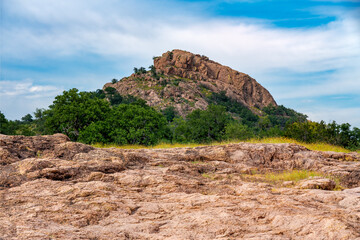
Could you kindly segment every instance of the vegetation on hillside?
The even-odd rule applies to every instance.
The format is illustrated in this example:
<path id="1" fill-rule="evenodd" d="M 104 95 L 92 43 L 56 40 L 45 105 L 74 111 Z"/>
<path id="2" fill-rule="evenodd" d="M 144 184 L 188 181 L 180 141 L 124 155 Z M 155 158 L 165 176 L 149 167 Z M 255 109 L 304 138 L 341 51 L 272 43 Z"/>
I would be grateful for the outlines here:
<path id="1" fill-rule="evenodd" d="M 76 89 L 71 89 L 56 97 L 49 109 L 37 109 L 34 115 L 28 114 L 19 120 L 9 121 L 0 111 L 0 133 L 12 135 L 35 135 L 61 133 L 68 135 L 72 140 L 92 144 L 97 143 L 123 145 L 131 144 L 140 145 L 155 145 L 160 142 L 190 144 L 230 141 L 242 141 L 250 139 L 259 139 L 272 137 L 292 139 L 296 140 L 300 143 L 314 144 L 320 142 L 327 144 L 340 146 L 350 150 L 360 149 L 360 128 L 352 127 L 347 123 L 343 124 L 308 121 L 305 115 L 283 106 L 270 106 L 257 110 L 261 114 L 257 115 L 241 104 L 227 97 L 224 92 L 209 94 L 207 98 L 209 105 L 206 110 L 195 110 L 183 118 L 177 113 L 174 107 L 168 107 L 159 112 L 148 106 L 144 100 L 131 96 L 121 96 L 112 86 L 103 90 L 99 89 L 93 92 L 80 92 Z M 144 68 L 134 69 L 135 73 L 143 72 Z"/>

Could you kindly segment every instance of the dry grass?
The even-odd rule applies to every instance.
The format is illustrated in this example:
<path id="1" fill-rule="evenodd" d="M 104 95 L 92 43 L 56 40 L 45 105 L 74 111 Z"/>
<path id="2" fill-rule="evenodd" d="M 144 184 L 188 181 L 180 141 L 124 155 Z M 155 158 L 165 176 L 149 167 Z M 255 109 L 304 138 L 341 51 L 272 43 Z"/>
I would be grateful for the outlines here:
<path id="1" fill-rule="evenodd" d="M 340 152 L 344 152 L 346 153 L 351 151 L 340 146 L 337 146 L 325 143 L 320 143 L 322 142 L 316 143 L 304 143 L 293 139 L 282 137 L 274 137 L 272 138 L 256 139 L 252 139 L 246 142 L 255 143 L 293 143 L 304 146 L 309 149 L 311 150 L 318 151 L 329 151 Z"/>
<path id="2" fill-rule="evenodd" d="M 304 146 L 310 150 L 321 151 L 347 152 L 351 152 L 350 151 L 340 146 L 336 146 L 324 143 L 305 143 L 297 141 L 293 139 L 282 137 L 274 137 L 270 138 L 256 139 L 251 139 L 243 142 L 256 143 L 270 143 L 274 144 L 283 143 L 293 143 Z M 94 147 L 103 148 L 107 148 L 114 147 L 122 149 L 153 149 L 166 148 L 189 147 L 209 146 L 218 145 L 222 145 L 234 143 L 240 143 L 240 141 L 234 141 L 215 142 L 208 144 L 188 143 L 184 144 L 180 143 L 161 143 L 157 145 L 153 146 L 133 145 L 127 145 L 105 144 L 93 144 Z M 360 150 L 357 152 L 360 153 Z"/>
<path id="3" fill-rule="evenodd" d="M 310 177 L 320 176 L 323 177 L 323 174 L 314 171 L 302 170 L 293 170 L 291 171 L 286 171 L 279 173 L 267 173 L 264 175 L 265 179 L 266 179 L 272 182 L 286 181 L 290 181 L 297 182 L 301 180 L 306 179 Z"/>
<path id="4" fill-rule="evenodd" d="M 340 184 L 340 179 L 333 176 L 329 176 L 325 175 L 322 173 L 314 171 L 304 170 L 290 170 L 292 171 L 274 172 L 270 172 L 262 174 L 263 173 L 257 173 L 253 172 L 252 174 L 244 174 L 243 177 L 248 180 L 253 180 L 259 182 L 266 182 L 271 183 L 276 185 L 281 184 L 286 181 L 291 181 L 295 183 L 296 183 L 302 180 L 317 176 L 319 177 L 328 178 L 332 180 L 336 183 L 336 186 L 334 190 L 342 190 L 343 188 Z"/>

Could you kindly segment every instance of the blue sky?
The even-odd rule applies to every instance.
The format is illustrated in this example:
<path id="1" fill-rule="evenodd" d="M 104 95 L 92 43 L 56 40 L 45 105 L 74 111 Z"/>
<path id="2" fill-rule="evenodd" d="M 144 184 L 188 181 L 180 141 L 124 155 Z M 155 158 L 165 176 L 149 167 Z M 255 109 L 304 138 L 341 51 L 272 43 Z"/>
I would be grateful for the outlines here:
<path id="1" fill-rule="evenodd" d="M 340 123 L 347 122 L 360 128 L 360 1 L 322 0 L 266 0 L 191 1 L 187 0 L 158 1 L 144 0 L 75 0 L 0 0 L 1 11 L 0 22 L 0 110 L 8 119 L 18 119 L 37 108 L 45 108 L 52 102 L 54 97 L 63 91 L 74 87 L 85 91 L 98 89 L 113 78 L 121 78 L 131 74 L 133 67 L 148 66 L 152 64 L 152 57 L 173 49 L 181 49 L 208 56 L 211 59 L 250 75 L 271 92 L 278 104 L 282 104 L 308 115 L 311 120 L 336 121 Z"/>

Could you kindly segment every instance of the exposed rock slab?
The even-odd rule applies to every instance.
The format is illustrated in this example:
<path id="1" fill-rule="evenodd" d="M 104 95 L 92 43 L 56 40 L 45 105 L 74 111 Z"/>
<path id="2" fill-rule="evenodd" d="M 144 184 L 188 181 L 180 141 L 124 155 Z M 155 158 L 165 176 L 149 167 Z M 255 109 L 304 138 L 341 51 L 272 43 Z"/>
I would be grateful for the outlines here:
<path id="1" fill-rule="evenodd" d="M 114 148 L 108 149 L 98 149 L 78 143 L 72 143 L 61 135 L 28 138 L 13 136 L 7 138 L 6 145 L 0 146 L 11 154 L 8 162 L 0 167 L 0 238 L 7 239 L 360 239 L 360 197 L 359 158 L 355 153 L 334 158 L 328 153 L 313 152 L 294 144 L 250 144 L 246 143 L 194 148 L 124 150 Z M 244 181 L 243 174 L 253 171 L 280 171 L 286 169 L 309 169 L 331 174 L 338 174 L 345 185 L 353 188 L 342 191 L 331 191 L 316 189 L 283 188 L 266 183 Z M 35 155 L 41 146 L 34 143 L 48 141 L 48 149 L 44 150 L 42 155 Z M 33 146 L 32 155 L 28 152 L 27 146 Z M 353 156 L 352 161 L 343 161 L 348 156 Z M 18 147 L 19 142 L 25 147 Z"/>

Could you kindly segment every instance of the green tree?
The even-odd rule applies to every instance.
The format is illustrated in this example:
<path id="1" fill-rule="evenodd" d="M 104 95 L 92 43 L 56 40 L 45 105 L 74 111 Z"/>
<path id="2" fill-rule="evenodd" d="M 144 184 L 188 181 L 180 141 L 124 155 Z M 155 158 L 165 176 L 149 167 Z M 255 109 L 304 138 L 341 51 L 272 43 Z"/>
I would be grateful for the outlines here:
<path id="1" fill-rule="evenodd" d="M 173 131 L 175 135 L 174 140 L 186 139 L 186 141 L 201 142 L 210 142 L 214 140 L 219 141 L 223 139 L 225 134 L 225 129 L 226 125 L 230 122 L 231 116 L 226 112 L 226 108 L 222 106 L 214 105 L 209 105 L 207 110 L 201 110 L 197 109 L 190 113 L 186 118 L 186 122 L 179 121 L 177 128 Z"/>
<path id="2" fill-rule="evenodd" d="M 169 106 L 162 110 L 162 113 L 166 118 L 168 122 L 172 122 L 175 117 L 179 115 L 177 113 L 174 106 Z"/>
<path id="3" fill-rule="evenodd" d="M 187 122 L 181 117 L 175 117 L 171 123 L 169 125 L 170 130 L 171 134 L 171 140 L 175 142 L 180 142 L 180 143 L 192 141 L 191 140 L 189 136 L 191 136 L 190 130 L 187 125 Z"/>
<path id="4" fill-rule="evenodd" d="M 157 76 L 156 69 L 154 65 L 150 65 L 152 66 L 149 66 L 150 71 L 153 77 L 156 77 Z"/>
<path id="5" fill-rule="evenodd" d="M 241 122 L 235 121 L 233 121 L 226 125 L 225 130 L 225 138 L 229 140 L 245 140 L 254 137 L 254 134 L 252 130 L 246 125 L 239 123 Z"/>
<path id="6" fill-rule="evenodd" d="M 106 89 L 105 87 L 105 93 L 107 94 L 111 94 L 109 95 L 114 94 L 117 92 L 115 88 L 111 87 L 107 87 Z"/>
<path id="7" fill-rule="evenodd" d="M 121 104 L 112 108 L 110 113 L 106 119 L 102 121 L 94 122 L 80 132 L 79 140 L 86 143 L 94 143 L 98 142 L 122 144 L 133 144 L 154 145 L 168 134 L 168 129 L 165 117 L 152 108 L 135 104 Z"/>
<path id="8" fill-rule="evenodd" d="M 30 123 L 33 122 L 33 118 L 31 114 L 27 114 L 21 118 L 22 122 L 26 124 L 26 123 Z"/>
<path id="9" fill-rule="evenodd" d="M 74 88 L 68 91 L 64 91 L 62 95 L 56 96 L 53 104 L 49 107 L 50 109 L 45 112 L 46 118 L 45 124 L 51 133 L 63 133 L 69 136 L 73 140 L 77 140 L 80 131 L 92 123 L 97 121 L 104 120 L 110 110 L 109 103 L 103 99 L 93 98 L 91 93 L 87 92 L 80 92 Z"/>
<path id="10" fill-rule="evenodd" d="M 292 109 L 288 108 L 287 108 L 282 105 L 276 106 L 270 105 L 264 108 L 261 110 L 267 114 L 272 126 L 278 126 L 282 129 L 286 128 L 286 124 L 291 124 L 295 122 L 305 122 L 307 118 L 307 116 L 303 114 L 299 113 Z"/>
<path id="11" fill-rule="evenodd" d="M 10 133 L 9 132 L 9 121 L 6 119 L 4 114 L 0 111 L 0 133 L 3 134 L 12 134 Z"/>
<path id="12" fill-rule="evenodd" d="M 143 74 L 146 73 L 146 69 L 144 67 L 140 67 L 139 69 L 139 73 Z"/>
<path id="13" fill-rule="evenodd" d="M 241 119 L 241 123 L 242 123 L 249 126 L 255 126 L 259 119 L 259 117 L 253 113 L 246 107 L 242 104 L 234 100 L 233 100 L 226 96 L 226 92 L 222 90 L 219 94 L 214 92 L 209 96 L 207 101 L 211 104 L 213 104 L 220 105 L 225 107 L 227 112 L 230 112 L 234 114 Z"/>
<path id="14" fill-rule="evenodd" d="M 35 112 L 34 113 L 35 121 L 34 119 L 35 126 L 35 130 L 37 134 L 46 134 L 48 133 L 45 126 L 45 119 L 46 121 L 45 111 L 47 110 L 43 109 L 36 108 Z"/>

